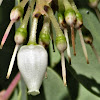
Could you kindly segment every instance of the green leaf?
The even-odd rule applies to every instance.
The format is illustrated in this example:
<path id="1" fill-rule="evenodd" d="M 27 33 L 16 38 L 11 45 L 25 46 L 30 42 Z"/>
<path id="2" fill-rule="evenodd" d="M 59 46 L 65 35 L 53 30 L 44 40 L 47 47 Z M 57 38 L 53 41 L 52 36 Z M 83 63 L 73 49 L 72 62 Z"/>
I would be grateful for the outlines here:
<path id="1" fill-rule="evenodd" d="M 55 51 L 53 51 L 53 45 L 51 41 L 50 40 L 49 51 L 50 63 L 50 65 L 52 68 L 56 66 L 60 61 L 60 54 L 58 50 L 57 49 L 56 45 L 54 43 L 54 47 Z"/>
<path id="2" fill-rule="evenodd" d="M 55 71 L 48 67 L 47 72 L 47 79 L 44 79 L 43 83 L 45 96 L 46 98 L 46 100 L 64 100 L 65 98 L 68 99 L 69 98 L 68 94 L 67 87 L 65 87 L 61 78 L 60 77 Z"/>
<path id="3" fill-rule="evenodd" d="M 18 85 L 19 87 L 19 89 L 18 100 L 27 100 L 27 89 L 24 81 L 22 77 L 21 78 L 21 79 Z"/>
<path id="4" fill-rule="evenodd" d="M 67 80 L 68 78 L 68 89 L 70 94 L 71 100 L 99 100 L 100 98 L 96 96 L 91 93 L 78 82 L 68 70 L 67 74 L 68 72 L 67 76 L 68 76 Z M 74 83 L 74 84 L 73 85 L 73 83 Z"/>
<path id="5" fill-rule="evenodd" d="M 14 91 L 14 92 L 11 97 L 10 100 L 17 100 L 18 98 L 18 89 L 17 87 Z"/>
<path id="6" fill-rule="evenodd" d="M 88 91 L 86 90 L 88 89 L 84 88 L 80 83 L 79 87 L 81 87 L 79 89 L 80 93 L 79 91 L 79 95 L 77 99 L 78 100 L 100 100 L 100 98 L 94 95 Z"/>

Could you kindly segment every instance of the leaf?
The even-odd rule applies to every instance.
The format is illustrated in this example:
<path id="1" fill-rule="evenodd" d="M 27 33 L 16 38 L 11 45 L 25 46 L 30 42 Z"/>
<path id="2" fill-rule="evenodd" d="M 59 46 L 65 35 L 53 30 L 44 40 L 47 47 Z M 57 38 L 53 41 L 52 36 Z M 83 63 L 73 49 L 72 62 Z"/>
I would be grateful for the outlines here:
<path id="1" fill-rule="evenodd" d="M 10 99 L 11 100 L 17 100 L 18 98 L 18 88 L 15 88 L 14 92 Z"/>
<path id="2" fill-rule="evenodd" d="M 18 100 L 27 100 L 27 89 L 24 81 L 22 77 L 21 78 L 21 79 L 18 85 L 19 87 L 19 89 Z"/>
<path id="3" fill-rule="evenodd" d="M 94 95 L 88 91 L 86 90 L 88 89 L 84 88 L 80 83 L 79 88 L 80 86 L 79 92 L 80 90 L 79 95 L 77 99 L 78 100 L 100 100 L 100 98 Z"/>
<path id="4" fill-rule="evenodd" d="M 55 71 L 48 67 L 47 72 L 47 79 L 44 79 L 43 83 L 44 91 L 46 99 L 47 100 L 67 100 L 65 99 L 69 98 L 67 89 L 64 85 L 62 80 L 59 76 Z"/>
<path id="5" fill-rule="evenodd" d="M 68 70 L 67 74 L 68 78 L 67 77 L 68 81 L 68 89 L 70 94 L 71 100 L 99 100 L 100 98 L 96 96 L 91 93 L 78 82 Z M 73 83 L 74 83 L 74 84 L 73 85 Z"/>
<path id="6" fill-rule="evenodd" d="M 50 40 L 49 51 L 50 62 L 50 66 L 53 68 L 54 67 L 59 63 L 60 59 L 60 55 L 58 50 L 57 49 L 56 45 L 54 43 L 54 47 L 55 51 L 53 51 L 53 46 L 51 45 L 53 45 L 51 41 Z"/>
<path id="7" fill-rule="evenodd" d="M 82 49 L 80 41 L 79 34 L 76 34 L 76 53 L 77 53 L 76 57 L 72 55 L 72 66 L 69 66 L 68 68 L 69 70 L 78 81 L 87 89 L 94 94 L 100 97 L 100 65 L 97 60 L 90 46 L 88 45 L 86 45 L 88 53 L 90 64 L 86 64 L 86 62 Z M 99 56 L 100 54 L 100 22 L 98 22 L 98 20 L 95 14 L 96 13 L 85 4 L 87 3 L 83 1 L 85 0 L 77 0 L 75 1 L 79 4 L 78 5 L 80 12 L 83 16 L 83 20 L 84 24 L 90 31 L 93 36 L 94 40 L 94 42 L 93 43 L 95 47 L 98 52 Z M 89 11 L 89 14 L 86 13 L 86 11 Z"/>

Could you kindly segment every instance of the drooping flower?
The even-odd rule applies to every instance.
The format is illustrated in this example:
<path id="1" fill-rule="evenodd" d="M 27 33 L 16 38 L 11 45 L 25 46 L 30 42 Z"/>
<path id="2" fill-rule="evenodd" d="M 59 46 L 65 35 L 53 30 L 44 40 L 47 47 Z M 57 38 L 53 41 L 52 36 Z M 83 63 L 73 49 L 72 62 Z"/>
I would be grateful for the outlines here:
<path id="1" fill-rule="evenodd" d="M 17 59 L 18 61 L 18 67 L 26 84 L 29 90 L 28 93 L 32 95 L 36 95 L 40 93 L 39 90 L 40 87 L 42 83 L 42 81 L 44 77 L 44 75 L 46 71 L 48 59 L 47 51 L 40 45 L 25 45 L 27 46 L 22 46 L 18 53 Z"/>

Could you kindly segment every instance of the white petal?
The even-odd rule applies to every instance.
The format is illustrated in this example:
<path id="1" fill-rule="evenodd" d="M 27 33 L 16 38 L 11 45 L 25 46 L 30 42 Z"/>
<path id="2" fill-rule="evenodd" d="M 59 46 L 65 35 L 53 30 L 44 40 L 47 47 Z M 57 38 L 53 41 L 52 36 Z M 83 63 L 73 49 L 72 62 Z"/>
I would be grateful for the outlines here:
<path id="1" fill-rule="evenodd" d="M 42 83 L 43 78 L 46 71 L 48 59 L 47 51 L 41 46 L 39 45 L 33 46 L 35 45 L 28 45 L 30 46 L 25 46 L 21 47 L 20 51 L 19 49 L 17 60 L 18 60 L 18 66 L 23 78 L 24 78 L 24 80 L 29 90 L 28 93 L 33 94 L 31 95 L 35 95 L 39 94 L 39 89 Z"/>

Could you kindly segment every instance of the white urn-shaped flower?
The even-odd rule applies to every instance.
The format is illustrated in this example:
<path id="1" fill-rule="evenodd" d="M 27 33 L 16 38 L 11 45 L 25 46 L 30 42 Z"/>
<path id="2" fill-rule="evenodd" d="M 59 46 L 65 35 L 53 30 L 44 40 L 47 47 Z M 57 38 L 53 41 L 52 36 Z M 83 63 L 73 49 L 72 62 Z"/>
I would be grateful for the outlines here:
<path id="1" fill-rule="evenodd" d="M 36 95 L 40 93 L 39 90 L 40 87 L 42 83 L 42 81 L 44 77 L 44 75 L 46 71 L 48 59 L 47 51 L 40 45 L 25 45 L 27 46 L 22 46 L 19 51 L 18 54 L 17 59 L 18 63 L 18 67 L 23 78 L 29 90 L 28 93 L 32 95 Z"/>

